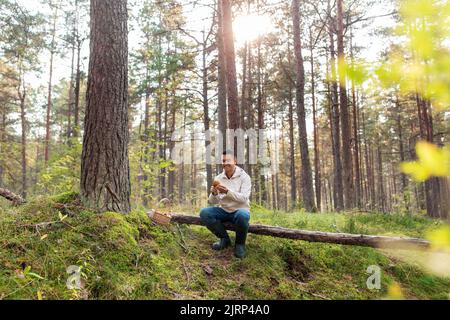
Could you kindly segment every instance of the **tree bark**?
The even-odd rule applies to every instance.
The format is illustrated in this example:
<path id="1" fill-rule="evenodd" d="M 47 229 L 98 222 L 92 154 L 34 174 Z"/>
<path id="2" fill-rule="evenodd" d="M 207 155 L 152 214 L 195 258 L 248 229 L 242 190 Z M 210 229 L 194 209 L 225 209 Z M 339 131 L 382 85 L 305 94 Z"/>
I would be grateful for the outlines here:
<path id="1" fill-rule="evenodd" d="M 344 205 L 346 209 L 352 208 L 354 205 L 353 168 L 351 144 L 351 132 L 350 119 L 348 109 L 348 99 L 346 89 L 346 82 L 345 73 L 343 69 L 345 65 L 344 44 L 343 15 L 342 0 L 337 0 L 337 41 L 339 77 L 340 109 L 340 114 L 342 134 L 342 149 L 343 171 Z"/>
<path id="2" fill-rule="evenodd" d="M 222 2 L 221 0 L 218 0 L 218 29 L 216 37 L 216 41 L 218 49 L 218 126 L 219 134 L 221 134 L 222 140 L 222 146 L 217 145 L 216 162 L 218 162 L 222 155 L 220 151 L 224 151 L 226 148 L 226 130 L 228 125 L 227 116 L 227 88 L 226 71 L 225 50 L 224 46 Z M 216 173 L 218 173 L 223 169 L 219 162 L 216 167 Z"/>
<path id="3" fill-rule="evenodd" d="M 311 29 L 309 29 L 310 37 L 310 57 L 311 79 L 311 97 L 312 101 L 313 121 L 313 130 L 314 152 L 314 179 L 315 185 L 316 203 L 318 211 L 322 210 L 321 209 L 321 177 L 319 152 L 318 137 L 317 113 L 316 108 L 316 98 L 315 91 L 316 87 L 315 80 L 314 55 L 313 46 L 314 48 L 312 33 Z"/>
<path id="4" fill-rule="evenodd" d="M 1 188 L 0 189 L 0 196 L 5 198 L 8 200 L 13 202 L 13 204 L 18 205 L 25 203 L 25 201 L 21 196 L 14 193 L 7 189 Z"/>
<path id="5" fill-rule="evenodd" d="M 74 72 L 75 48 L 75 44 L 72 45 L 71 62 L 71 69 L 69 86 L 68 103 L 68 111 L 67 116 L 68 120 L 67 129 L 67 138 L 70 139 L 72 135 L 72 116 L 74 104 Z"/>
<path id="6" fill-rule="evenodd" d="M 377 150 L 378 170 L 378 210 L 382 212 L 386 212 L 386 200 L 384 183 L 383 174 L 383 165 L 381 147 L 378 143 Z"/>
<path id="7" fill-rule="evenodd" d="M 265 122 L 264 115 L 265 111 L 263 103 L 262 74 L 262 68 L 261 45 L 258 40 L 257 49 L 257 105 L 258 139 L 258 143 L 259 155 L 265 155 L 264 148 L 266 148 L 265 137 Z M 267 205 L 268 195 L 266 185 L 266 179 L 264 169 L 265 164 L 260 161 L 257 165 L 257 173 L 255 174 L 257 181 L 257 190 L 260 204 Z"/>
<path id="8" fill-rule="evenodd" d="M 19 86 L 17 89 L 18 96 L 20 103 L 20 108 L 21 130 L 21 153 L 22 185 L 22 196 L 25 200 L 27 196 L 27 159 L 26 155 L 27 147 L 27 132 L 26 109 L 26 98 L 27 94 L 24 76 L 21 65 L 19 68 Z"/>
<path id="9" fill-rule="evenodd" d="M 171 166 L 168 173 L 168 198 L 173 202 L 175 198 L 175 169 L 173 161 L 171 161 Z M 171 88 L 171 94 L 172 100 L 171 111 L 170 136 L 172 137 L 175 131 L 176 125 L 176 114 L 177 108 L 175 92 L 175 88 Z M 174 150 L 175 142 L 171 138 L 168 143 L 168 147 L 170 154 L 169 158 L 174 160 L 174 156 L 171 152 Z"/>
<path id="10" fill-rule="evenodd" d="M 56 26 L 57 17 L 58 13 L 58 7 L 56 7 L 53 18 L 52 34 L 52 38 L 50 46 L 50 57 L 49 76 L 48 89 L 47 104 L 46 123 L 46 127 L 45 146 L 44 155 L 45 167 L 47 167 L 48 162 L 49 158 L 49 154 L 51 133 L 51 121 L 52 99 L 52 85 L 53 71 L 53 67 L 55 48 Z"/>
<path id="11" fill-rule="evenodd" d="M 212 182 L 212 164 L 210 148 L 211 141 L 210 122 L 209 113 L 208 90 L 208 69 L 206 61 L 207 49 L 207 40 L 203 31 L 202 56 L 202 95 L 203 113 L 204 127 L 205 133 L 206 167 L 206 171 L 207 187 L 206 191 L 207 195 L 211 188 Z"/>
<path id="12" fill-rule="evenodd" d="M 164 123 L 164 129 L 160 130 L 160 134 L 159 141 L 160 142 L 159 151 L 160 161 L 166 162 L 166 150 L 167 128 L 167 124 L 168 102 L 168 89 L 164 87 L 164 118 L 160 117 L 158 120 L 162 126 Z M 167 194 L 166 177 L 166 167 L 161 167 L 160 170 L 159 180 L 160 182 L 160 199 L 165 199 Z M 166 76 L 164 83 L 168 83 L 169 81 Z"/>
<path id="13" fill-rule="evenodd" d="M 178 194 L 179 202 L 184 205 L 185 199 L 185 188 L 184 190 L 185 184 L 185 166 L 184 162 L 183 162 L 179 164 L 179 173 L 178 190 Z M 183 129 L 186 134 L 186 126 L 187 108 L 184 108 L 183 113 Z M 187 152 L 187 148 L 185 146 L 185 140 L 182 136 L 182 141 L 181 143 L 183 152 Z"/>
<path id="14" fill-rule="evenodd" d="M 6 120 L 7 116 L 6 114 L 7 112 L 6 107 L 0 109 L 1 113 L 1 117 L 0 138 L 0 187 L 4 186 L 3 185 L 4 166 L 5 164 L 3 155 L 4 156 L 6 152 Z"/>
<path id="15" fill-rule="evenodd" d="M 81 51 L 82 41 L 79 34 L 78 19 L 77 15 L 76 26 L 76 33 L 77 55 L 77 63 L 75 81 L 75 92 L 74 113 L 73 136 L 78 138 L 80 131 L 79 117 L 80 111 L 80 98 L 81 76 Z M 75 0 L 76 9 L 78 9 L 78 5 L 78 0 Z M 76 10 L 77 12 L 76 14 L 78 15 L 78 10 Z"/>
<path id="16" fill-rule="evenodd" d="M 402 122 L 401 112 L 399 99 L 397 94 L 396 97 L 395 104 L 397 116 L 396 119 L 397 131 L 399 143 L 399 150 L 400 162 L 404 162 L 405 160 L 403 135 Z M 409 200 L 407 194 L 406 195 L 407 189 L 407 178 L 405 174 L 404 173 L 400 173 L 401 177 L 401 191 L 403 196 L 404 204 L 408 212 L 409 208 Z"/>
<path id="17" fill-rule="evenodd" d="M 228 121 L 229 119 L 228 129 L 235 130 L 239 128 L 239 121 L 240 115 L 239 111 L 237 81 L 235 58 L 235 52 L 232 23 L 232 0 L 219 0 L 222 2 L 223 26 L 224 54 L 226 62 L 226 77 L 227 87 L 228 109 Z M 234 153 L 237 154 L 237 138 L 233 138 Z"/>
<path id="18" fill-rule="evenodd" d="M 294 128 L 294 123 L 293 116 L 294 112 L 293 107 L 292 82 L 289 80 L 288 91 L 289 117 L 288 121 L 289 125 L 289 136 L 290 158 L 290 171 L 291 193 L 291 199 L 292 203 L 291 207 L 292 210 L 297 204 L 297 186 L 295 164 L 295 151 Z M 289 68 L 291 68 L 291 49 L 290 51 L 289 40 L 288 43 L 288 56 Z"/>
<path id="19" fill-rule="evenodd" d="M 372 210 L 375 198 L 374 193 L 374 182 L 372 168 L 373 168 L 373 164 L 371 160 L 371 149 L 369 153 L 369 143 L 366 131 L 366 123 L 365 114 L 363 110 L 361 115 L 362 119 L 362 136 L 364 140 L 364 152 L 366 175 L 367 178 L 366 183 L 366 202 Z"/>
<path id="20" fill-rule="evenodd" d="M 334 207 L 336 211 L 340 211 L 344 209 L 343 188 L 342 168 L 341 155 L 340 130 L 340 121 L 338 95 L 337 83 L 336 66 L 333 31 L 332 19 L 330 19 L 329 33 L 330 41 L 330 59 L 332 83 L 331 86 L 331 102 L 332 124 L 333 163 L 334 163 L 333 187 L 334 203 Z"/>
<path id="21" fill-rule="evenodd" d="M 248 49 L 247 51 L 248 44 L 246 41 L 243 49 L 242 70 L 242 81 L 241 102 L 240 123 L 240 128 L 244 129 L 246 128 L 245 121 L 245 117 L 247 109 L 247 105 L 248 101 L 247 96 L 247 55 Z"/>
<path id="22" fill-rule="evenodd" d="M 305 113 L 304 94 L 305 81 L 300 30 L 300 21 L 299 0 L 292 0 L 292 19 L 293 23 L 294 45 L 296 80 L 296 98 L 298 119 L 300 149 L 301 157 L 301 173 L 302 195 L 303 204 L 306 210 L 310 212 L 316 211 L 312 178 L 312 173 L 309 155 L 308 142 L 307 137 Z"/>
<path id="23" fill-rule="evenodd" d="M 359 130 L 358 116 L 359 112 L 358 107 L 358 103 L 355 90 L 355 84 L 352 78 L 351 85 L 352 98 L 353 110 L 353 146 L 354 144 L 353 152 L 354 150 L 353 156 L 354 162 L 355 184 L 355 188 L 354 205 L 359 208 L 361 207 L 361 200 L 362 196 L 360 163 L 359 150 L 359 143 L 358 128 Z M 350 44 L 350 51 L 352 67 L 354 64 L 353 45 L 351 39 Z"/>
<path id="24" fill-rule="evenodd" d="M 254 129 L 255 127 L 254 115 L 253 98 L 254 87 L 253 80 L 253 65 L 254 67 L 252 48 L 251 43 L 249 43 L 248 48 L 248 53 L 247 57 L 248 61 L 248 67 L 247 65 L 248 73 L 247 77 L 248 79 L 247 91 L 246 114 L 246 125 L 245 129 Z M 248 137 L 246 145 L 247 145 L 247 163 L 248 165 L 246 171 L 252 178 L 256 176 L 254 172 L 255 165 L 253 164 L 254 160 L 251 155 L 250 137 Z M 256 192 L 251 192 L 252 201 L 254 201 Z M 251 188 L 255 188 L 255 184 L 253 184 Z"/>
<path id="25" fill-rule="evenodd" d="M 144 194 L 143 201 L 144 206 L 148 206 L 148 194 L 150 193 L 149 189 L 148 180 L 148 173 L 149 153 L 150 143 L 149 138 L 150 130 L 149 125 L 150 127 L 150 104 L 151 88 L 149 83 L 145 89 L 145 94 L 144 117 L 144 128 L 142 136 L 142 140 L 144 144 L 143 149 L 143 153 L 141 156 L 145 168 L 143 171 L 142 181 L 144 182 L 144 186 L 143 190 Z M 149 73 L 147 68 L 146 75 L 148 79 Z"/>
<path id="26" fill-rule="evenodd" d="M 127 12 L 127 0 L 109 1 L 91 0 L 91 40 L 88 87 L 86 98 L 87 102 L 81 168 L 81 196 L 85 204 L 89 207 L 103 211 L 130 212 L 130 185 L 128 151 L 129 134 L 128 129 L 128 88 L 127 73 L 128 69 Z"/>

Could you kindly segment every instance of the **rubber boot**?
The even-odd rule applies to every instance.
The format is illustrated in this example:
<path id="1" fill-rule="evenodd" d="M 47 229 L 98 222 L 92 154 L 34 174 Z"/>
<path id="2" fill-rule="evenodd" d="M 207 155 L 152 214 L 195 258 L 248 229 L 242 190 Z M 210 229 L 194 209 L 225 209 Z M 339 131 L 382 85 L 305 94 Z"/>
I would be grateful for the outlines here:
<path id="1" fill-rule="evenodd" d="M 244 258 L 246 254 L 245 245 L 248 229 L 242 229 L 238 227 L 236 227 L 236 236 L 234 252 L 235 257 L 240 258 L 240 259 Z"/>
<path id="2" fill-rule="evenodd" d="M 222 250 L 231 245 L 231 241 L 227 232 L 224 226 L 221 222 L 218 221 L 213 224 L 207 226 L 208 229 L 219 238 L 220 238 L 218 242 L 215 242 L 211 247 L 215 250 Z"/>

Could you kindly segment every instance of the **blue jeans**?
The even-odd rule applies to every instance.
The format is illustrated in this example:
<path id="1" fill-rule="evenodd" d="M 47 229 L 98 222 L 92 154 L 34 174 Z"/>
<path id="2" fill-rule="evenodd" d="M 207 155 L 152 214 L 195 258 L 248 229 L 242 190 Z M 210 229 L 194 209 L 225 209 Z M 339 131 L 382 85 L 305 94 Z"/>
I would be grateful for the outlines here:
<path id="1" fill-rule="evenodd" d="M 245 244 L 247 234 L 249 226 L 250 214 L 249 210 L 243 209 L 239 209 L 232 213 L 229 213 L 223 209 L 219 207 L 209 207 L 201 209 L 200 214 L 201 221 L 205 225 L 211 230 L 214 225 L 221 224 L 225 222 L 230 222 L 235 225 L 236 229 L 236 244 Z"/>

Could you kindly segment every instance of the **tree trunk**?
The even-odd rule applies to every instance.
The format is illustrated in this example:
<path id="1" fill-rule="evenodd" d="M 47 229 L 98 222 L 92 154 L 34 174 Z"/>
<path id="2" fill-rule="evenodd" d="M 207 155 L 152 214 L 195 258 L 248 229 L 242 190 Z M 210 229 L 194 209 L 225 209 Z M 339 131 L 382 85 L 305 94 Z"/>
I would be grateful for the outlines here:
<path id="1" fill-rule="evenodd" d="M 6 107 L 1 109 L 0 108 L 1 113 L 1 117 L 0 138 L 0 187 L 4 186 L 3 185 L 4 165 L 5 165 L 3 156 L 6 154 L 6 118 L 6 112 L 7 114 Z"/>
<path id="2" fill-rule="evenodd" d="M 427 110 L 425 106 L 426 102 L 421 98 L 418 92 L 415 94 L 418 113 L 420 139 L 430 142 L 433 142 L 432 134 L 430 140 L 430 132 L 428 115 Z M 434 192 L 434 177 L 433 177 L 424 182 L 423 186 L 424 190 L 427 215 L 434 218 L 440 216 L 436 209 L 436 204 L 433 198 L 437 196 Z"/>
<path id="3" fill-rule="evenodd" d="M 325 80 L 325 86 L 327 90 L 327 115 L 329 120 L 330 138 L 331 147 L 332 155 L 332 174 L 328 176 L 327 180 L 328 184 L 329 200 L 330 206 L 330 210 L 336 209 L 336 204 L 338 201 L 338 190 L 334 191 L 337 180 L 335 179 L 337 166 L 336 165 L 335 143 L 334 134 L 334 115 L 333 111 L 334 101 L 332 90 L 332 81 Z M 332 70 L 332 55 L 329 54 L 330 49 L 325 45 L 326 61 L 326 69 L 327 73 L 331 74 Z M 330 31 L 331 42 L 333 40 L 332 36 Z"/>
<path id="4" fill-rule="evenodd" d="M 143 193 L 144 191 L 143 202 L 144 206 L 148 206 L 148 196 L 149 192 L 148 179 L 148 173 L 149 151 L 149 147 L 150 141 L 149 143 L 150 109 L 150 104 L 151 88 L 148 84 L 145 91 L 144 118 L 144 128 L 142 136 L 142 141 L 144 145 L 143 148 L 143 154 L 141 155 L 144 166 L 142 180 L 144 183 Z M 149 75 L 147 70 L 147 79 Z"/>
<path id="5" fill-rule="evenodd" d="M 306 210 L 310 212 L 316 211 L 314 200 L 314 193 L 312 179 L 312 173 L 309 155 L 308 142 L 307 137 L 305 113 L 304 94 L 305 81 L 300 30 L 300 23 L 299 0 L 292 0 L 292 17 L 293 23 L 294 45 L 296 80 L 296 98 L 298 119 L 300 151 L 301 155 L 301 173 L 302 195 L 303 204 Z"/>
<path id="6" fill-rule="evenodd" d="M 164 90 L 164 117 L 159 119 L 159 121 L 164 123 L 164 130 L 160 130 L 160 149 L 159 147 L 160 153 L 160 161 L 162 160 L 166 164 L 166 149 L 167 129 L 168 107 L 168 90 L 166 87 Z M 166 168 L 164 165 L 160 170 L 160 198 L 163 199 L 167 197 L 166 176 Z M 170 82 L 166 77 L 165 83 Z"/>
<path id="7" fill-rule="evenodd" d="M 254 115 L 253 100 L 253 92 L 254 88 L 253 79 L 253 64 L 254 66 L 252 51 L 251 42 L 248 46 L 248 56 L 247 54 L 248 64 L 247 68 L 248 70 L 248 82 L 247 89 L 246 116 L 247 120 L 245 129 L 254 129 L 255 127 Z M 247 162 L 248 166 L 246 171 L 250 177 L 255 178 L 254 170 L 255 166 L 254 164 L 255 160 L 251 153 L 251 148 L 250 141 L 250 137 L 248 137 L 247 142 Z M 256 193 L 252 191 L 251 196 L 253 201 L 254 201 Z M 253 183 L 251 188 L 255 188 L 255 183 Z"/>
<path id="8" fill-rule="evenodd" d="M 355 195 L 353 204 L 360 209 L 361 205 L 361 199 L 362 195 L 361 188 L 360 159 L 359 154 L 359 142 L 358 129 L 359 125 L 358 120 L 358 114 L 359 114 L 357 97 L 356 96 L 354 80 L 352 78 L 351 84 L 353 111 L 353 143 L 354 147 L 353 151 L 355 180 Z M 353 46 L 351 39 L 351 48 L 350 46 L 351 54 L 351 58 L 352 66 L 354 65 Z"/>
<path id="9" fill-rule="evenodd" d="M 78 137 L 80 133 L 80 98 L 81 76 L 81 69 L 80 62 L 81 56 L 80 58 L 81 52 L 81 44 L 78 44 L 77 53 L 77 65 L 75 81 L 75 93 L 74 114 L 73 135 L 74 137 Z"/>
<path id="10" fill-rule="evenodd" d="M 25 200 L 27 196 L 27 159 L 26 155 L 27 147 L 27 128 L 25 104 L 26 102 L 26 89 L 24 77 L 20 66 L 19 75 L 19 79 L 18 96 L 20 103 L 20 108 L 21 130 L 21 155 L 22 177 L 22 196 Z"/>
<path id="11" fill-rule="evenodd" d="M 430 243 L 426 240 L 418 238 L 380 236 L 372 235 L 355 234 L 345 233 L 336 233 L 315 231 L 296 229 L 291 229 L 282 227 L 266 225 L 252 224 L 249 228 L 248 232 L 253 234 L 270 236 L 274 237 L 313 242 L 320 242 L 337 244 L 363 246 L 381 248 L 415 250 L 424 250 L 430 248 Z M 180 224 L 203 225 L 199 217 L 173 213 L 170 216 L 170 222 L 174 222 Z M 225 228 L 229 230 L 235 231 L 236 229 L 234 225 L 230 223 L 225 223 Z M 152 213 L 148 213 L 149 217 L 152 218 Z"/>
<path id="12" fill-rule="evenodd" d="M 281 129 L 281 156 L 283 160 L 284 163 L 283 168 L 285 170 L 281 170 L 280 175 L 281 182 L 283 185 L 283 189 L 285 189 L 281 191 L 281 195 L 280 202 L 282 198 L 283 200 L 283 207 L 284 211 L 288 211 L 289 210 L 288 201 L 288 188 L 289 190 L 288 183 L 288 179 L 290 168 L 288 168 L 289 163 L 288 158 L 288 156 L 286 150 L 285 128 L 284 124 Z M 284 115 L 282 113 L 281 118 L 282 123 L 285 123 Z M 282 175 L 286 176 L 283 180 Z"/>
<path id="13" fill-rule="evenodd" d="M 55 48 L 56 26 L 57 15 L 58 13 L 58 9 L 56 6 L 53 18 L 52 36 L 52 40 L 50 46 L 50 58 L 49 75 L 48 90 L 47 103 L 46 124 L 46 128 L 45 145 L 44 156 L 45 166 L 46 168 L 48 163 L 49 157 L 49 147 L 51 135 L 51 121 L 52 99 L 52 85 L 53 71 L 53 67 Z"/>
<path id="14" fill-rule="evenodd" d="M 385 191 L 383 175 L 383 165 L 381 147 L 378 143 L 377 150 L 378 170 L 378 210 L 382 212 L 386 212 L 386 202 Z"/>
<path id="15" fill-rule="evenodd" d="M 362 140 L 363 142 L 362 133 L 362 132 L 360 136 L 359 132 L 360 128 L 362 130 L 362 127 L 361 122 L 362 124 L 361 111 L 359 107 L 357 108 L 358 138 L 358 144 L 359 158 L 358 156 L 359 161 L 360 183 L 360 193 L 361 197 L 360 204 L 360 208 L 363 208 L 367 202 L 367 188 L 366 179 L 367 179 L 366 175 L 364 158 Z M 356 100 L 358 104 L 360 94 L 357 93 Z M 360 97 L 363 98 L 363 95 Z"/>
<path id="16" fill-rule="evenodd" d="M 219 133 L 222 138 L 222 146 L 217 145 L 216 156 L 216 173 L 221 172 L 222 168 L 221 164 L 217 162 L 221 161 L 222 151 L 226 150 L 226 130 L 228 125 L 227 116 L 227 89 L 226 70 L 225 49 L 224 45 L 223 24 L 223 18 L 222 1 L 218 0 L 218 29 L 216 39 L 218 50 L 218 127 Z"/>
<path id="17" fill-rule="evenodd" d="M 203 114 L 205 137 L 206 163 L 206 170 L 207 188 L 206 193 L 208 194 L 212 184 L 212 163 L 210 147 L 211 140 L 210 125 L 209 111 L 208 94 L 208 80 L 207 76 L 208 72 L 208 68 L 206 63 L 206 59 L 207 51 L 206 53 L 207 45 L 207 40 L 203 32 L 203 40 L 202 47 L 203 45 L 202 56 L 202 94 Z"/>
<path id="18" fill-rule="evenodd" d="M 396 100 L 395 102 L 397 117 L 396 116 L 397 131 L 399 143 L 399 150 L 400 162 L 404 162 L 405 160 L 404 148 L 403 135 L 402 123 L 401 110 L 398 96 L 396 94 Z M 406 210 L 409 212 L 409 202 L 407 194 L 406 195 L 407 189 L 407 178 L 405 174 L 404 173 L 400 173 L 401 177 L 401 190 Z"/>
<path id="19" fill-rule="evenodd" d="M 289 137 L 290 159 L 289 161 L 290 165 L 290 172 L 291 192 L 292 210 L 297 204 L 297 186 L 295 164 L 295 151 L 294 128 L 294 123 L 293 116 L 294 112 L 293 107 L 292 83 L 293 82 L 289 81 L 288 91 L 289 117 L 288 121 L 289 125 Z M 291 68 L 291 53 L 289 44 L 288 40 L 288 56 L 289 68 Z"/>
<path id="20" fill-rule="evenodd" d="M 342 149 L 343 171 L 344 204 L 344 208 L 348 209 L 354 207 L 353 169 L 351 143 L 351 132 L 350 119 L 348 109 L 348 99 L 346 89 L 346 82 L 345 73 L 343 69 L 345 65 L 344 44 L 343 15 L 342 0 L 337 0 L 337 43 L 338 57 L 340 100 L 340 114 L 342 134 Z"/>
<path id="21" fill-rule="evenodd" d="M 250 91 L 251 84 L 249 80 L 251 74 L 250 65 L 251 56 L 250 45 L 246 42 L 244 47 L 243 66 L 242 86 L 241 105 L 241 128 L 244 130 L 252 129 L 252 126 L 250 124 L 251 120 L 250 101 Z M 251 157 L 250 142 L 250 138 L 248 135 L 245 141 L 245 145 L 246 153 L 244 151 L 244 168 L 247 173 L 251 176 L 251 166 L 250 161 Z"/>
<path id="22" fill-rule="evenodd" d="M 185 185 L 185 166 L 184 161 L 180 163 L 179 168 L 179 175 L 178 190 L 178 194 L 179 200 L 181 204 L 184 204 L 185 197 L 185 193 L 184 189 Z M 183 113 L 183 129 L 186 134 L 186 122 L 187 108 L 184 108 Z M 185 137 L 181 137 L 182 141 L 181 143 L 182 145 L 181 150 L 183 150 L 183 156 L 186 151 L 185 144 Z"/>
<path id="23" fill-rule="evenodd" d="M 75 45 L 73 42 L 72 46 L 71 61 L 71 66 L 70 81 L 69 86 L 68 107 L 68 112 L 67 116 L 68 120 L 67 131 L 67 138 L 70 139 L 72 135 L 72 116 L 74 104 L 74 75 L 74 71 L 75 65 L 74 67 L 75 59 Z"/>
<path id="24" fill-rule="evenodd" d="M 313 41 L 312 32 L 310 28 L 310 57 L 311 79 L 311 96 L 312 100 L 313 122 L 313 129 L 314 151 L 314 178 L 315 184 L 316 204 L 319 211 L 321 210 L 321 181 L 320 160 L 319 155 L 318 134 L 317 117 L 316 106 L 315 85 L 316 87 L 315 80 L 314 55 L 313 46 L 314 46 Z"/>
<path id="25" fill-rule="evenodd" d="M 330 59 L 332 83 L 331 86 L 331 102 L 332 124 L 332 134 L 334 173 L 333 182 L 334 204 L 335 211 L 341 211 L 344 207 L 343 190 L 342 171 L 340 133 L 340 121 L 337 83 L 335 54 L 332 19 L 330 19 L 329 33 L 330 41 Z"/>
<path id="26" fill-rule="evenodd" d="M 190 182 L 191 200 L 191 205 L 195 206 L 197 202 L 197 193 L 198 195 L 197 188 L 197 165 L 195 159 L 195 147 L 196 143 L 195 138 L 195 127 L 196 126 L 192 125 L 191 138 L 191 149 L 190 147 L 191 155 L 191 178 Z"/>
<path id="27" fill-rule="evenodd" d="M 128 69 L 127 12 L 127 0 L 109 1 L 91 0 L 91 43 L 88 86 L 86 98 L 87 102 L 81 168 L 81 197 L 87 206 L 104 211 L 130 212 L 130 187 L 128 151 L 129 134 L 128 129 L 128 88 L 127 73 Z"/>
<path id="28" fill-rule="evenodd" d="M 240 124 L 240 128 L 244 129 L 246 128 L 245 121 L 245 117 L 247 109 L 247 105 L 248 101 L 247 96 L 247 50 L 248 44 L 246 41 L 243 49 L 242 70 L 242 84 L 241 101 Z"/>
<path id="29" fill-rule="evenodd" d="M 73 136 L 78 138 L 80 131 L 79 117 L 80 111 L 80 98 L 81 76 L 81 52 L 82 40 L 80 39 L 78 23 L 78 19 L 77 17 L 76 26 L 76 32 L 77 54 L 77 63 L 75 81 L 75 92 L 74 115 Z M 75 1 L 76 8 L 78 8 L 78 0 Z"/>
<path id="30" fill-rule="evenodd" d="M 172 161 L 168 174 L 168 196 L 172 203 L 175 198 L 175 193 L 174 195 L 175 187 L 175 172 L 173 167 L 174 165 Z M 172 96 L 171 117 L 170 132 L 170 136 L 172 137 L 175 131 L 176 125 L 176 104 L 175 89 L 172 89 L 171 96 Z M 172 150 L 174 150 L 175 142 L 171 138 L 168 144 L 170 152 L 170 159 L 174 159 L 174 157 L 172 153 Z"/>
<path id="31" fill-rule="evenodd" d="M 367 191 L 366 199 L 366 203 L 368 203 L 370 208 L 373 208 L 374 198 L 374 193 L 372 192 L 374 183 L 373 181 L 373 177 L 371 169 L 371 165 L 370 156 L 368 145 L 369 145 L 368 139 L 367 137 L 365 124 L 366 124 L 364 111 L 361 115 L 362 119 L 362 136 L 364 140 L 364 153 L 366 173 L 367 180 L 366 183 L 366 193 Z"/>
<path id="32" fill-rule="evenodd" d="M 360 165 L 359 150 L 359 146 L 358 125 L 359 127 L 358 118 L 358 106 L 356 97 L 355 88 L 352 80 L 352 91 L 353 113 L 353 132 L 354 154 L 353 159 L 354 157 L 355 185 L 355 197 L 354 205 L 359 208 L 361 207 L 361 182 Z"/>
<path id="33" fill-rule="evenodd" d="M 277 210 L 277 206 L 276 187 L 276 179 L 275 175 L 272 170 L 271 173 L 271 198 L 269 202 L 270 203 L 271 201 L 271 207 L 273 210 Z M 268 155 L 268 156 L 271 160 L 272 155 L 271 152 L 271 146 L 270 141 L 267 141 Z"/>
<path id="34" fill-rule="evenodd" d="M 22 168 L 22 194 L 23 198 L 27 198 L 27 163 L 26 152 L 27 148 L 26 129 L 27 124 L 26 123 L 25 99 L 25 96 L 24 96 L 20 103 L 21 125 L 21 146 Z"/>
<path id="35" fill-rule="evenodd" d="M 265 150 L 266 146 L 265 141 L 265 126 L 264 115 L 265 111 L 263 103 L 262 76 L 261 71 L 262 67 L 261 46 L 260 42 L 258 40 L 257 51 L 257 110 L 258 132 L 258 152 L 259 156 L 264 157 L 265 155 Z M 268 194 L 267 193 L 265 172 L 264 171 L 264 167 L 266 164 L 259 161 L 257 165 L 257 173 L 256 175 L 258 187 L 257 189 L 259 194 L 260 204 L 267 205 Z"/>
<path id="36" fill-rule="evenodd" d="M 223 25 L 224 53 L 226 64 L 226 79 L 227 87 L 228 109 L 228 118 L 229 120 L 228 129 L 235 130 L 239 128 L 239 118 L 240 120 L 239 112 L 238 95 L 236 71 L 235 58 L 235 53 L 233 33 L 232 22 L 232 0 L 220 0 L 222 3 Z M 237 154 L 237 140 L 236 136 L 233 140 L 233 145 L 234 153 Z"/>

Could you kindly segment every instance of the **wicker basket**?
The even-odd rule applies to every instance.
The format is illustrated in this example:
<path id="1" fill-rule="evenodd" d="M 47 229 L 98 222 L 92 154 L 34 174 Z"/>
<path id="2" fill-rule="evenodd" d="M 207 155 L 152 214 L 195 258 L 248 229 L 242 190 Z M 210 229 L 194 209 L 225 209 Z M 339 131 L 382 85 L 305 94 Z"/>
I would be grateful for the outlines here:
<path id="1" fill-rule="evenodd" d="M 154 222 L 161 225 L 168 225 L 170 224 L 171 218 L 170 214 L 162 213 L 155 210 L 152 210 L 147 213 L 147 214 L 150 219 Z"/>

